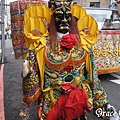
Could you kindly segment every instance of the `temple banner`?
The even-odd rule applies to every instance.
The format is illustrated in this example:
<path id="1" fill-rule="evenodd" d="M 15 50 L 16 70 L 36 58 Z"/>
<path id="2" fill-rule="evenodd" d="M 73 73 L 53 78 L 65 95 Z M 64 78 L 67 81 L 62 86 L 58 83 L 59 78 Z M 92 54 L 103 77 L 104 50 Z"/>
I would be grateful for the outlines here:
<path id="1" fill-rule="evenodd" d="M 98 39 L 97 43 L 93 46 L 93 52 L 95 59 L 95 63 L 97 67 L 97 70 L 98 74 L 104 74 L 109 73 L 116 72 L 120 70 L 120 30 L 100 30 L 99 33 Z"/>
<path id="2" fill-rule="evenodd" d="M 24 58 L 27 52 L 28 52 L 28 48 L 26 47 L 25 42 L 23 31 L 24 19 L 24 13 L 28 6 L 37 4 L 42 4 L 47 5 L 47 2 L 46 1 L 38 0 L 17 0 L 19 1 L 11 2 L 10 4 L 10 8 L 11 20 L 11 24 L 12 38 L 12 42 L 15 55 L 15 59 L 19 59 Z"/>

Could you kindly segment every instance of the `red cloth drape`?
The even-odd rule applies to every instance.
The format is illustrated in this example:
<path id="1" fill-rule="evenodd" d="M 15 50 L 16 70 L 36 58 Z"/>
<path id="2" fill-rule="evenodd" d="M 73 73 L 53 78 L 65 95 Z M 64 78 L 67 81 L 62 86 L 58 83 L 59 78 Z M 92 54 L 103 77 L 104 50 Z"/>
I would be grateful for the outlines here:
<path id="1" fill-rule="evenodd" d="M 81 88 L 77 88 L 71 84 L 70 83 L 66 83 L 62 85 L 62 89 L 64 90 L 64 93 L 62 94 L 57 102 L 48 113 L 46 117 L 46 120 L 71 120 L 77 118 L 82 115 L 86 113 L 84 113 L 85 108 L 88 112 L 90 112 L 87 106 L 87 99 L 85 90 Z"/>

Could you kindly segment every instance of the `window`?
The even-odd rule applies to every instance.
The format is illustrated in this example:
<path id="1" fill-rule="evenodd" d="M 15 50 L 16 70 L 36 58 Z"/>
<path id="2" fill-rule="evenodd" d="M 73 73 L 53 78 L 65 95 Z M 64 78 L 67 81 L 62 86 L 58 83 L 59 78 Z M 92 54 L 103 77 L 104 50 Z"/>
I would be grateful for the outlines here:
<path id="1" fill-rule="evenodd" d="M 90 7 L 100 7 L 100 2 L 90 2 Z"/>

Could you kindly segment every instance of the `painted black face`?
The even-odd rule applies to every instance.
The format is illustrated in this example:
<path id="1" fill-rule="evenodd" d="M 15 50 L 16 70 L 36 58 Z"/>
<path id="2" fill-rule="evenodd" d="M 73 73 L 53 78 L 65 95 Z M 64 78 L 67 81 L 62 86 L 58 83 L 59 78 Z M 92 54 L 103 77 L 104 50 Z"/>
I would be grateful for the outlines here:
<path id="1" fill-rule="evenodd" d="M 56 1 L 55 5 L 55 9 L 56 8 L 54 13 L 54 17 L 56 26 L 57 32 L 63 33 L 67 33 L 70 29 L 71 18 L 70 3 L 71 2 L 61 2 L 57 3 Z"/>

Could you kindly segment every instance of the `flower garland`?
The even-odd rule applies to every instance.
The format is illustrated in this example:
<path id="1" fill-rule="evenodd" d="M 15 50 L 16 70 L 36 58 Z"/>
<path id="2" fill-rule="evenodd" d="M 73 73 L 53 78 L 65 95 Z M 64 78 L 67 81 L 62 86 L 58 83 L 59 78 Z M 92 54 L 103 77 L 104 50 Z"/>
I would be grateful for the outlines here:
<path id="1" fill-rule="evenodd" d="M 68 34 L 64 35 L 60 41 L 60 46 L 69 50 L 70 50 L 76 45 L 77 39 L 75 35 L 73 34 Z"/>

